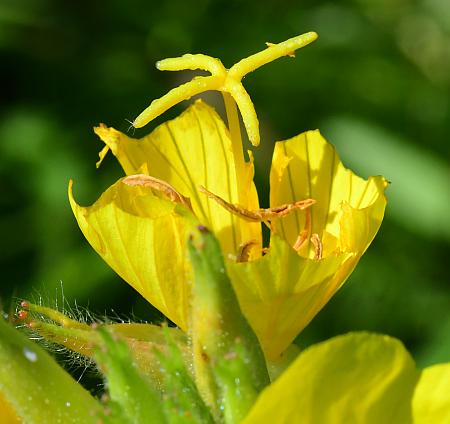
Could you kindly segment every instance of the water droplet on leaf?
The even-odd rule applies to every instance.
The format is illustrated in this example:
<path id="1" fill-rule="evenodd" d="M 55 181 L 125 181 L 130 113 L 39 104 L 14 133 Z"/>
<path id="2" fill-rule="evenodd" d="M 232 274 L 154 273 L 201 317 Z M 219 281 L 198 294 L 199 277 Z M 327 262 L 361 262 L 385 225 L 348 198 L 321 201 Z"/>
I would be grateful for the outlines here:
<path id="1" fill-rule="evenodd" d="M 23 353 L 27 360 L 28 360 L 31 362 L 36 362 L 38 358 L 37 353 L 31 350 L 27 347 L 24 347 L 23 349 Z"/>

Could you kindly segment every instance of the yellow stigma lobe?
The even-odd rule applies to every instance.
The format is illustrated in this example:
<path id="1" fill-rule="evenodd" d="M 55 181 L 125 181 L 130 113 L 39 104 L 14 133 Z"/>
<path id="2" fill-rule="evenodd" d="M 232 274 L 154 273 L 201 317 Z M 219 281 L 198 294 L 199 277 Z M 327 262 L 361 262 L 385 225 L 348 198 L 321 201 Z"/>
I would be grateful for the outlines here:
<path id="1" fill-rule="evenodd" d="M 292 56 L 296 50 L 307 45 L 317 39 L 317 33 L 309 32 L 277 44 L 267 43 L 266 49 L 239 61 L 228 70 L 224 66 L 220 60 L 203 54 L 186 54 L 180 57 L 161 60 L 156 65 L 159 70 L 173 71 L 186 70 L 202 70 L 210 72 L 211 76 L 195 77 L 193 80 L 171 90 L 165 95 L 153 101 L 133 122 L 133 126 L 137 128 L 142 127 L 176 104 L 193 96 L 209 90 L 215 90 L 230 94 L 239 108 L 250 141 L 255 147 L 260 143 L 259 124 L 255 109 L 250 97 L 242 84 L 242 80 L 247 74 L 272 61 L 284 56 Z"/>

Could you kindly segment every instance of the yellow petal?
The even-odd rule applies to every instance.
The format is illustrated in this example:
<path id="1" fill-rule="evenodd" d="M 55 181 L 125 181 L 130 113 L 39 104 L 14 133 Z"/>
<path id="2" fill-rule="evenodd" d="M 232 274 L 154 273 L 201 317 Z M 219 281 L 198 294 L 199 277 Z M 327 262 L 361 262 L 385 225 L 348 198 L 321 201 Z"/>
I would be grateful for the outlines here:
<path id="1" fill-rule="evenodd" d="M 218 237 L 225 255 L 236 254 L 241 243 L 251 240 L 261 241 L 261 230 L 259 224 L 245 222 L 230 213 L 203 194 L 198 191 L 198 187 L 202 186 L 231 203 L 236 203 L 247 209 L 254 210 L 259 208 L 256 190 L 252 180 L 254 171 L 252 162 L 245 162 L 242 155 L 234 155 L 229 133 L 223 122 L 213 108 L 198 100 L 178 117 L 159 126 L 149 135 L 139 140 L 130 138 L 114 129 L 103 126 L 94 129 L 101 139 L 107 144 L 118 159 L 127 175 L 141 173 L 147 174 L 167 182 L 183 195 L 191 199 L 194 212 L 200 221 L 209 227 Z"/>
<path id="2" fill-rule="evenodd" d="M 386 336 L 364 333 L 354 333 L 334 338 L 313 346 L 301 353 L 292 365 L 271 385 L 262 392 L 243 424 L 278 423 L 325 423 L 329 424 L 356 423 L 372 424 L 389 423 L 411 423 L 411 398 L 419 374 L 411 357 L 399 341 Z"/>
<path id="3" fill-rule="evenodd" d="M 188 305 L 190 290 L 188 283 L 191 271 L 185 256 L 185 246 L 188 232 L 192 227 L 193 223 L 188 210 L 153 193 L 150 188 L 142 186 L 128 186 L 120 180 L 105 192 L 95 204 L 90 207 L 81 207 L 75 202 L 72 192 L 72 185 L 69 186 L 69 197 L 73 212 L 85 237 L 97 252 L 121 277 L 167 317 L 183 329 L 187 329 Z"/>
<path id="4" fill-rule="evenodd" d="M 359 177 L 344 167 L 333 146 L 324 139 L 318 130 L 303 133 L 289 140 L 276 143 L 273 159 L 270 179 L 271 185 L 270 202 L 272 206 L 308 198 L 316 199 L 316 204 L 312 207 L 311 226 L 310 234 L 317 233 L 324 242 L 324 252 L 332 253 L 332 249 L 327 247 L 325 241 L 331 236 L 338 240 L 341 250 L 362 254 L 373 239 L 381 223 L 386 203 L 384 192 L 387 182 L 383 177 L 372 177 L 367 181 Z M 273 222 L 274 231 L 282 235 L 291 245 L 295 244 L 296 239 L 305 226 L 305 213 L 297 211 L 287 217 Z M 313 257 L 314 251 L 311 245 L 306 255 Z"/>
<path id="5" fill-rule="evenodd" d="M 280 237 L 272 236 L 269 253 L 257 260 L 240 263 L 228 263 L 228 270 L 242 310 L 261 343 L 267 359 L 274 360 L 287 348 L 298 334 L 311 320 L 341 285 L 343 280 L 349 275 L 356 263 L 356 255 L 344 253 L 337 256 L 330 256 L 319 261 L 302 257 Z"/>
<path id="6" fill-rule="evenodd" d="M 1 422 L 4 424 L 20 424 L 22 421 L 17 415 L 12 406 L 2 395 L 0 392 L 0 412 Z"/>
<path id="7" fill-rule="evenodd" d="M 344 167 L 333 147 L 316 131 L 309 131 L 287 141 L 276 143 L 271 172 L 271 207 L 308 198 L 316 199 L 316 203 L 311 208 L 309 235 L 316 233 L 323 244 L 323 259 L 313 260 L 316 253 L 312 242 L 299 255 L 289 246 L 294 246 L 300 233 L 305 230 L 306 211 L 294 211 L 289 215 L 272 221 L 271 249 L 268 255 L 258 260 L 229 267 L 235 270 L 233 280 L 243 310 L 259 338 L 269 359 L 275 359 L 320 310 L 343 284 L 374 237 L 382 221 L 386 204 L 384 193 L 386 182 L 383 177 L 372 177 L 365 181 Z M 282 237 L 288 244 L 281 242 L 278 237 Z"/>
<path id="8" fill-rule="evenodd" d="M 450 423 L 450 363 L 445 363 L 432 366 L 423 370 L 416 388 L 413 399 L 413 413 L 414 423 L 421 424 Z"/>

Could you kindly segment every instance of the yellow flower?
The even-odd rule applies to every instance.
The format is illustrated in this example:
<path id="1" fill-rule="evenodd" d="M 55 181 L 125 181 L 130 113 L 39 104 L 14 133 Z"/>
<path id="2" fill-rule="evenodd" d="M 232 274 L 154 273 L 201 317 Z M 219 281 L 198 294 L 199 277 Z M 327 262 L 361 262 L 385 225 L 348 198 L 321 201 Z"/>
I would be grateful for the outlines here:
<path id="1" fill-rule="evenodd" d="M 417 370 L 413 360 L 400 341 L 387 336 L 365 333 L 349 333 L 312 346 L 301 353 L 282 375 L 262 392 L 242 424 L 258 424 L 262 422 L 285 423 L 353 423 L 376 424 L 383 423 L 426 424 L 450 422 L 450 363 L 435 365 L 421 371 Z"/>
<path id="2" fill-rule="evenodd" d="M 4 399 L 1 393 L 0 394 L 0 415 L 2 418 L 2 422 L 5 424 L 17 424 L 21 423 L 21 421 L 17 415 L 16 411 L 15 411 L 10 403 Z"/>
<path id="3" fill-rule="evenodd" d="M 128 177 L 120 180 L 107 190 L 92 207 L 81 207 L 75 202 L 70 184 L 69 196 L 73 211 L 85 236 L 94 248 L 117 273 L 171 320 L 187 332 L 190 328 L 189 313 L 192 270 L 185 253 L 185 244 L 192 225 L 200 223 L 210 228 L 219 240 L 242 311 L 257 335 L 268 359 L 275 361 L 345 281 L 374 237 L 381 223 L 386 205 L 384 190 L 387 184 L 383 177 L 372 177 L 365 181 L 343 166 L 333 147 L 315 130 L 276 144 L 270 175 L 270 208 L 261 210 L 253 180 L 254 169 L 251 151 L 247 161 L 244 156 L 236 104 L 239 108 L 250 140 L 256 146 L 259 142 L 258 121 L 252 103 L 241 82 L 244 75 L 278 57 L 288 55 L 317 38 L 315 33 L 308 33 L 276 45 L 269 44 L 267 49 L 241 61 L 227 71 L 219 60 L 202 55 L 188 55 L 158 62 L 159 70 L 204 69 L 211 72 L 211 76 L 197 78 L 154 101 L 134 122 L 135 127 L 142 126 L 178 102 L 202 91 L 214 89 L 223 92 L 228 118 L 228 129 L 213 108 L 197 100 L 181 116 L 158 127 L 140 141 L 103 125 L 94 129 L 106 145 L 100 154 L 100 163 L 109 149 L 118 159 Z M 270 248 L 262 248 L 262 223 L 271 229 Z"/>

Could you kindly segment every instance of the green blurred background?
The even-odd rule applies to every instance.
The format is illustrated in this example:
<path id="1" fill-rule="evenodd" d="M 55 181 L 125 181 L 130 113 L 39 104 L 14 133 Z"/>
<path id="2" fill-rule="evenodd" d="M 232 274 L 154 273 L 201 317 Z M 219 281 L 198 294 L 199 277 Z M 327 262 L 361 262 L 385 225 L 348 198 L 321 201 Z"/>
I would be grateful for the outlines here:
<path id="1" fill-rule="evenodd" d="M 132 119 L 154 99 L 193 75 L 157 72 L 153 64 L 161 58 L 199 52 L 221 58 L 226 66 L 264 47 L 264 41 L 278 42 L 307 31 L 316 30 L 320 40 L 298 52 L 296 59 L 285 58 L 268 65 L 247 77 L 245 84 L 254 101 L 262 126 L 262 145 L 256 153 L 257 179 L 260 193 L 268 193 L 268 169 L 274 141 L 289 138 L 304 130 L 318 128 L 338 149 L 345 164 L 364 177 L 381 173 L 392 182 L 388 192 L 390 203 L 380 233 L 348 282 L 297 340 L 303 346 L 352 330 L 373 330 L 401 338 L 421 366 L 450 359 L 450 287 L 449 283 L 450 199 L 449 187 L 450 97 L 450 8 L 445 0 L 259 1 L 170 0 L 161 2 L 140 0 L 118 1 L 0 0 L 0 187 L 1 275 L 0 296 L 6 308 L 12 297 L 41 299 L 48 304 L 61 303 L 62 292 L 70 305 L 79 304 L 100 315 L 134 317 L 144 320 L 159 319 L 158 314 L 103 263 L 83 238 L 70 211 L 66 195 L 68 179 L 74 177 L 76 198 L 83 204 L 93 203 L 103 190 L 123 174 L 111 154 L 98 171 L 94 165 L 102 144 L 90 129 L 101 121 L 126 132 L 128 125 L 124 118 Z M 136 134 L 140 137 L 161 121 L 173 117 L 186 107 L 186 102 Z M 206 95 L 208 101 L 219 105 L 220 96 Z M 260 200 L 267 207 L 267 194 Z"/>

